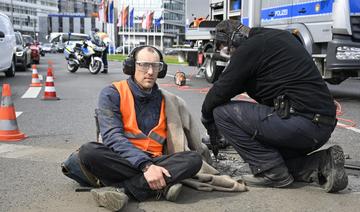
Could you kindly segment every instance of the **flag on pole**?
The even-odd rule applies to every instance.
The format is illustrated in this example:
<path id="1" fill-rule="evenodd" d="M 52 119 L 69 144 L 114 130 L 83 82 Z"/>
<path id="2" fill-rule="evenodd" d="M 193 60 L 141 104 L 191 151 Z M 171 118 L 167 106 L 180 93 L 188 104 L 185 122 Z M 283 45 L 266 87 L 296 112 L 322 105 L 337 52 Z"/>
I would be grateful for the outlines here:
<path id="1" fill-rule="evenodd" d="M 130 16 L 129 27 L 132 28 L 134 27 L 134 9 L 133 7 L 130 13 Z"/>
<path id="2" fill-rule="evenodd" d="M 109 3 L 108 16 L 108 23 L 113 23 L 114 21 L 114 3 L 112 0 L 110 4 Z"/>
<path id="3" fill-rule="evenodd" d="M 141 25 L 142 29 L 146 29 L 146 19 L 147 15 L 146 17 L 145 12 L 142 17 L 142 20 Z"/>
<path id="4" fill-rule="evenodd" d="M 128 21 L 129 7 L 130 6 L 127 6 L 123 9 L 122 14 L 122 25 L 123 27 L 127 26 Z"/>
<path id="5" fill-rule="evenodd" d="M 118 20 L 117 27 L 121 27 L 122 25 L 122 10 L 121 10 L 118 15 Z"/>
<path id="6" fill-rule="evenodd" d="M 155 19 L 155 26 L 158 27 L 161 25 L 162 16 L 158 17 L 160 18 Z"/>
<path id="7" fill-rule="evenodd" d="M 104 1 L 104 11 L 103 15 L 104 19 L 104 23 L 107 23 L 108 19 L 108 9 L 109 5 L 107 4 L 110 2 Z"/>
<path id="8" fill-rule="evenodd" d="M 98 16 L 99 22 L 104 22 L 104 0 L 102 0 L 99 6 L 98 12 Z"/>
<path id="9" fill-rule="evenodd" d="M 153 11 L 149 13 L 146 18 L 146 29 L 149 30 L 150 30 L 150 29 L 152 25 L 153 19 L 154 11 Z"/>

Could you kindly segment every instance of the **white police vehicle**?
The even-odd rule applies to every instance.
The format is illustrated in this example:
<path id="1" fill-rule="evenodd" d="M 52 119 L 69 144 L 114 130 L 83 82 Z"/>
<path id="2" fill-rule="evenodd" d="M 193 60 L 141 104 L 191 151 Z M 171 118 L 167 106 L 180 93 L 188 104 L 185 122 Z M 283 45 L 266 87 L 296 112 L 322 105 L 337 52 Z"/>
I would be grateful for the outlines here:
<path id="1" fill-rule="evenodd" d="M 242 23 L 253 27 L 260 26 L 287 30 L 293 34 L 304 46 L 309 53 L 313 56 L 314 60 L 324 79 L 330 83 L 337 84 L 349 77 L 360 77 L 360 0 L 264 0 L 260 1 L 256 0 L 242 0 Z"/>
<path id="2" fill-rule="evenodd" d="M 5 72 L 5 76 L 8 77 L 13 77 L 15 76 L 16 52 L 16 40 L 14 31 L 10 20 L 9 17 L 2 13 L 0 13 L 0 50 L 1 48 L 0 55 L 0 71 Z"/>

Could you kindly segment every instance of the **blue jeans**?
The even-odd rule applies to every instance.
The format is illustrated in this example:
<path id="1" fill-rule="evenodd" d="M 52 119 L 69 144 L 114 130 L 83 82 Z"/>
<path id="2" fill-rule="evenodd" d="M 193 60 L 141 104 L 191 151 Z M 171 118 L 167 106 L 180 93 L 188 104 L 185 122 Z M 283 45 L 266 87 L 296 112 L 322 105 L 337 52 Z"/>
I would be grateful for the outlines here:
<path id="1" fill-rule="evenodd" d="M 272 107 L 264 105 L 242 101 L 234 101 L 225 104 L 214 109 L 213 113 L 216 125 L 219 131 L 241 156 L 244 161 L 248 163 L 253 174 L 257 174 L 275 167 L 281 164 L 287 164 L 287 161 L 296 160 L 301 161 L 307 154 L 316 150 L 325 144 L 331 136 L 335 126 L 331 126 L 313 123 L 312 121 L 301 116 L 292 115 L 287 119 L 281 119 L 277 114 Z M 297 163 L 288 163 L 292 165 Z"/>

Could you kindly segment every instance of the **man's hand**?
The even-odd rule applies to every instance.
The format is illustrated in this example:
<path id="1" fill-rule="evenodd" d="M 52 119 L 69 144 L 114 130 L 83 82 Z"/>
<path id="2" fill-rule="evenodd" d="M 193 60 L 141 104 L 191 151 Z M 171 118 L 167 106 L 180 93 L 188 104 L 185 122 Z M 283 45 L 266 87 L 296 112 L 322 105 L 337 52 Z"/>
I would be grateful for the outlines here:
<path id="1" fill-rule="evenodd" d="M 218 135 L 218 131 L 216 127 L 215 122 L 212 120 L 208 120 L 203 117 L 202 116 L 201 120 L 203 124 L 207 130 L 208 136 L 209 134 L 210 144 L 211 144 L 213 153 L 215 157 L 215 159 L 217 159 L 218 151 L 219 153 L 217 139 Z"/>
<path id="2" fill-rule="evenodd" d="M 152 190 L 159 190 L 163 189 L 166 185 L 166 180 L 165 182 L 164 175 L 168 176 L 166 177 L 171 177 L 170 173 L 164 168 L 160 166 L 158 166 L 151 164 L 148 169 L 144 172 L 144 176 L 147 182 Z"/>

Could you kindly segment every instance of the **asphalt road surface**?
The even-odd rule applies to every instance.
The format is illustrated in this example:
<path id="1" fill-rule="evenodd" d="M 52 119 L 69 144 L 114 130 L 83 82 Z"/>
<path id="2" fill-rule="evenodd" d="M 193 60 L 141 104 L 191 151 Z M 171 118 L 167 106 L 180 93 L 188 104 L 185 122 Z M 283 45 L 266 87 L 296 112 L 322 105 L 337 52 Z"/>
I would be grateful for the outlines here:
<path id="1" fill-rule="evenodd" d="M 62 175 L 60 167 L 61 162 L 72 152 L 82 144 L 91 141 L 95 141 L 95 133 L 94 110 L 96 108 L 98 95 L 102 88 L 114 81 L 128 78 L 122 72 L 120 62 L 110 62 L 109 74 L 92 75 L 85 69 L 78 70 L 74 75 L 66 70 L 66 63 L 62 54 L 49 54 L 41 58 L 41 64 L 36 67 L 45 80 L 48 59 L 52 61 L 54 65 L 55 85 L 57 96 L 62 99 L 58 101 L 42 101 L 44 87 L 38 94 L 33 89 L 31 94 L 28 90 L 31 82 L 31 70 L 16 73 L 16 78 L 0 77 L 1 84 L 10 83 L 12 91 L 12 98 L 18 115 L 17 120 L 20 131 L 24 133 L 29 137 L 19 142 L 0 142 L 0 211 L 107 211 L 103 208 L 97 207 L 89 192 L 73 192 L 79 185 Z M 151 200 L 143 203 L 131 201 L 125 211 L 283 211 L 360 211 L 360 178 L 356 172 L 349 176 L 349 187 L 338 194 L 325 194 L 318 186 L 295 183 L 291 188 L 279 189 L 250 188 L 248 192 L 238 193 L 212 192 L 200 192 L 189 188 L 185 188 L 177 203 Z M 339 144 L 343 147 L 347 158 L 347 162 L 356 164 L 360 159 L 360 79 L 351 79 L 338 86 L 329 86 L 338 104 L 338 110 L 339 124 L 327 145 Z M 194 67 L 175 65 L 170 65 L 167 77 L 158 81 L 161 87 L 181 96 L 188 103 L 188 107 L 193 115 L 200 120 L 200 108 L 207 91 L 211 86 L 202 78 L 197 78 Z M 234 151 L 228 149 L 222 152 L 225 160 L 221 161 L 217 164 L 225 173 L 236 177 L 237 169 L 244 166 L 241 160 Z M 187 85 L 183 87 L 174 86 L 173 74 L 178 70 L 184 71 L 188 78 Z M 239 100 L 247 96 L 238 96 Z"/>

